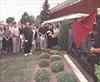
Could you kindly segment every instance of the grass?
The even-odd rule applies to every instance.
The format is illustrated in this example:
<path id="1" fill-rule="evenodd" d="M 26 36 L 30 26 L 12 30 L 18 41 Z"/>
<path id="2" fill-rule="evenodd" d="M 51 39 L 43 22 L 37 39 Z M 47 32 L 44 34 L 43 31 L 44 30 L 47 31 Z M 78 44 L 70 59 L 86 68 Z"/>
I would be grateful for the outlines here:
<path id="1" fill-rule="evenodd" d="M 34 66 L 37 64 L 38 60 L 38 56 L 39 52 L 37 52 L 32 55 L 28 55 L 26 58 L 25 56 L 21 54 L 17 55 L 5 55 L 1 56 L 0 61 L 0 82 L 32 82 L 32 78 Z"/>

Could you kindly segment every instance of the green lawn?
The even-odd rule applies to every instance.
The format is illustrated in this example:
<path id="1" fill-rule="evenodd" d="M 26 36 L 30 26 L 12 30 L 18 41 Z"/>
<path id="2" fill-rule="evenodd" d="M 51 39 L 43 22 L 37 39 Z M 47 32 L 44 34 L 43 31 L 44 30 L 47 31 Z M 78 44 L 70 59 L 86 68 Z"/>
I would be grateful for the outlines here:
<path id="1" fill-rule="evenodd" d="M 26 58 L 25 56 L 21 54 L 17 55 L 4 55 L 0 57 L 0 82 L 32 82 L 31 79 L 32 81 L 33 70 L 35 65 L 37 64 L 38 60 L 38 56 L 39 52 L 36 52 L 32 55 L 28 55 Z"/>

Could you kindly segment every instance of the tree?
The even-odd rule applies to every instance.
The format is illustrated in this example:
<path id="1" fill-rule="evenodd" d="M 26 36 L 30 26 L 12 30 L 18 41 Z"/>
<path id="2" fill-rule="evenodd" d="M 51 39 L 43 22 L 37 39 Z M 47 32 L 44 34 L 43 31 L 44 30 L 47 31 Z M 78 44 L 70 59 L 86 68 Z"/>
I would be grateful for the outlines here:
<path id="1" fill-rule="evenodd" d="M 29 16 L 27 12 L 23 12 L 25 13 L 23 14 L 21 19 L 20 20 L 21 24 L 25 24 L 27 22 L 31 23 L 29 24 L 35 23 L 35 19 L 34 16 Z"/>
<path id="2" fill-rule="evenodd" d="M 49 19 L 49 7 L 48 0 L 45 0 L 44 4 L 43 5 L 43 9 L 40 14 L 41 18 L 41 23 Z"/>
<path id="3" fill-rule="evenodd" d="M 60 31 L 58 35 L 58 47 L 63 50 L 66 50 L 67 45 L 68 35 L 69 23 L 67 20 L 65 20 L 61 22 L 61 26 Z"/>
<path id="4" fill-rule="evenodd" d="M 8 24 L 13 22 L 15 20 L 14 17 L 9 17 L 6 19 L 6 23 L 8 23 Z"/>
<path id="5" fill-rule="evenodd" d="M 34 16 L 30 15 L 29 17 L 29 21 L 32 25 L 32 23 L 36 23 L 36 20 Z"/>
<path id="6" fill-rule="evenodd" d="M 39 23 L 41 23 L 41 16 L 39 14 L 36 18 L 36 22 Z"/>

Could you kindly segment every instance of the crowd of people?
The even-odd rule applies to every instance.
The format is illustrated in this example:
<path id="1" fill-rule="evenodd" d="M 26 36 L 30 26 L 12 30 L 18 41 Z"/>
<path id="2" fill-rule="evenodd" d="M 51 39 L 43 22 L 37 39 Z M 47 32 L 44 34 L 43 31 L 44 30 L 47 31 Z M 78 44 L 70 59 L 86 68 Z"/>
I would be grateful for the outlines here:
<path id="1" fill-rule="evenodd" d="M 31 53 L 35 51 L 33 50 L 39 49 L 43 50 L 47 48 L 51 48 L 50 49 L 54 47 L 55 46 L 57 46 L 58 42 L 59 25 L 60 24 L 55 23 L 51 24 L 52 23 L 39 24 L 35 25 L 37 24 L 31 24 L 28 22 L 27 22 L 24 24 L 18 24 L 15 22 L 13 22 L 9 24 L 2 24 L 1 22 L 0 27 L 0 54 L 7 53 L 11 52 L 11 53 L 15 54 L 20 52 L 23 51 L 24 51 L 25 54 L 23 55 L 27 56 L 29 54 L 33 54 Z"/>

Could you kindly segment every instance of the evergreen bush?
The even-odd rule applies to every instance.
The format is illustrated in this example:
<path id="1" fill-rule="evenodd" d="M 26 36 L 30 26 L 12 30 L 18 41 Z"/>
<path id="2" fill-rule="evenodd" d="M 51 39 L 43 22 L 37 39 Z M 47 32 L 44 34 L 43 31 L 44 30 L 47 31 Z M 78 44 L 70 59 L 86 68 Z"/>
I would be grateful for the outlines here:
<path id="1" fill-rule="evenodd" d="M 70 73 L 63 71 L 64 72 L 60 72 L 56 75 L 57 81 L 58 82 L 77 82 L 77 79 L 75 75 L 76 74 Z"/>
<path id="2" fill-rule="evenodd" d="M 100 65 L 95 65 L 95 72 L 98 82 L 100 82 Z"/>
<path id="3" fill-rule="evenodd" d="M 39 71 L 35 73 L 34 78 L 36 81 L 37 82 L 49 82 L 50 80 L 50 76 L 51 76 L 49 72 L 45 70 L 39 70 Z"/>
<path id="4" fill-rule="evenodd" d="M 39 55 L 39 58 L 42 59 L 50 59 L 50 54 L 48 53 L 43 53 Z"/>
<path id="5" fill-rule="evenodd" d="M 61 53 L 57 50 L 51 50 L 48 52 L 52 55 L 59 55 Z"/>
<path id="6" fill-rule="evenodd" d="M 49 66 L 50 63 L 48 59 L 40 59 L 39 62 L 39 66 L 41 67 L 45 67 Z"/>
<path id="7" fill-rule="evenodd" d="M 60 31 L 58 35 L 58 45 L 60 49 L 66 50 L 66 46 L 68 37 L 68 31 L 69 25 L 68 20 L 65 20 L 61 22 L 61 26 Z"/>
<path id="8" fill-rule="evenodd" d="M 57 55 L 52 55 L 51 54 L 50 59 L 51 62 L 61 60 L 61 56 Z"/>
<path id="9" fill-rule="evenodd" d="M 57 46 L 55 46 L 51 49 L 56 50 L 60 50 L 60 48 L 57 44 Z"/>
<path id="10" fill-rule="evenodd" d="M 51 63 L 51 71 L 56 73 L 64 70 L 64 65 L 62 61 L 55 61 Z"/>

